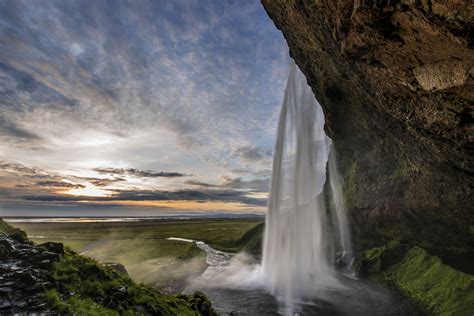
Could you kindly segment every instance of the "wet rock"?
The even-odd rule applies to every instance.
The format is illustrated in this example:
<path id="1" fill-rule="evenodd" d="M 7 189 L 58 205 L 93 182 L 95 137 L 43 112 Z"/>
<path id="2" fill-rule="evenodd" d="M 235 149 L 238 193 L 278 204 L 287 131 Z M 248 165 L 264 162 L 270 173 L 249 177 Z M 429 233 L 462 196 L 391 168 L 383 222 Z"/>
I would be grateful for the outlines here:
<path id="1" fill-rule="evenodd" d="M 8 256 L 9 256 L 10 250 L 4 245 L 0 245 L 0 260 L 7 260 Z"/>
<path id="2" fill-rule="evenodd" d="M 15 241 L 20 242 L 26 242 L 27 240 L 27 236 L 25 232 L 20 230 L 16 230 L 15 232 L 9 235 L 9 239 L 10 238 Z"/>
<path id="3" fill-rule="evenodd" d="M 4 237 L 0 239 L 0 245 L 4 246 L 10 252 L 15 250 L 15 248 L 12 241 L 6 237 Z"/>
<path id="4" fill-rule="evenodd" d="M 0 315 L 41 313 L 48 313 L 47 305 L 43 295 L 45 289 L 52 287 L 49 276 L 51 272 L 52 264 L 60 259 L 60 247 L 54 246 L 50 247 L 51 251 L 47 250 L 43 247 L 36 246 L 29 242 L 22 240 L 22 234 L 7 236 L 4 234 L 0 234 Z"/>
<path id="5" fill-rule="evenodd" d="M 47 251 L 40 253 L 39 258 L 42 260 L 46 260 L 52 262 L 56 262 L 60 260 L 60 255 L 57 253 Z"/>
<path id="6" fill-rule="evenodd" d="M 49 260 L 45 259 L 47 260 L 43 260 L 37 263 L 37 266 L 42 269 L 50 270 L 52 268 L 53 262 L 54 261 Z"/>
<path id="7" fill-rule="evenodd" d="M 25 271 L 18 272 L 16 278 L 24 285 L 28 287 L 33 285 L 37 283 L 39 280 L 37 277 L 33 276 L 29 270 Z"/>
<path id="8" fill-rule="evenodd" d="M 217 315 L 214 310 L 213 310 L 210 302 L 205 295 L 205 294 L 199 291 L 196 291 L 190 301 L 190 306 L 197 311 L 202 315 L 207 316 L 212 316 Z"/>
<path id="9" fill-rule="evenodd" d="M 48 242 L 41 244 L 38 246 L 46 249 L 50 252 L 62 255 L 66 254 L 65 253 L 63 244 L 59 243 L 51 242 Z"/>

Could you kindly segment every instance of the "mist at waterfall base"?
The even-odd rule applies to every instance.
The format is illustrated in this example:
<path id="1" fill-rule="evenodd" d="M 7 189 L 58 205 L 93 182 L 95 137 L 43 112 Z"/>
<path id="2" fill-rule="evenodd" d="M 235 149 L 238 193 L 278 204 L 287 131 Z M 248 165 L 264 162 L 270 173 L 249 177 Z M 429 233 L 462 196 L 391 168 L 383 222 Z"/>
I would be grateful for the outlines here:
<path id="1" fill-rule="evenodd" d="M 270 197 L 265 226 L 263 256 L 261 264 L 243 253 L 232 256 L 206 247 L 208 268 L 201 276 L 191 282 L 186 291 L 204 290 L 221 312 L 233 312 L 245 314 L 262 315 L 280 314 L 293 315 L 297 312 L 301 314 L 336 315 L 350 314 L 355 315 L 399 315 L 401 310 L 396 309 L 392 314 L 393 300 L 384 290 L 355 280 L 351 275 L 352 252 L 349 229 L 342 192 L 342 181 L 337 169 L 335 154 L 330 141 L 324 131 L 324 115 L 301 71 L 293 64 L 286 88 L 279 121 L 277 142 L 275 147 Z"/>

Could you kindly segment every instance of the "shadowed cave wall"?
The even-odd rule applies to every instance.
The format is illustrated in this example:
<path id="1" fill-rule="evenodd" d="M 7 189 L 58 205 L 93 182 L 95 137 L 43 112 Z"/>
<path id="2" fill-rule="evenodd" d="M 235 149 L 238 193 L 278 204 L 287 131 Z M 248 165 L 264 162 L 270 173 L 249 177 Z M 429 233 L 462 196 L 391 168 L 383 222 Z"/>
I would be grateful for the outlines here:
<path id="1" fill-rule="evenodd" d="M 395 238 L 442 250 L 473 248 L 474 221 L 473 216 L 474 199 L 472 194 L 474 163 L 473 159 L 474 67 L 473 37 L 474 7 L 469 1 L 436 1 L 290 0 L 261 0 L 266 11 L 287 40 L 291 55 L 305 75 L 325 113 L 327 134 L 335 141 L 340 167 L 345 179 L 344 190 L 354 231 L 359 247 Z"/>

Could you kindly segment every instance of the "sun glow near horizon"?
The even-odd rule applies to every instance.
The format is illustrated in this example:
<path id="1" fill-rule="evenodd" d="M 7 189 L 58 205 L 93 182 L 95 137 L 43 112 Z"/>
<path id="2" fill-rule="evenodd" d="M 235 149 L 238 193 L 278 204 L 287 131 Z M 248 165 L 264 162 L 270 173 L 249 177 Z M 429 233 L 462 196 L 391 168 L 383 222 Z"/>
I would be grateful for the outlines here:
<path id="1" fill-rule="evenodd" d="M 71 189 L 67 191 L 61 193 L 69 195 L 78 196 L 83 196 L 88 197 L 86 196 L 93 197 L 107 197 L 111 195 L 107 190 L 104 190 L 90 184 L 88 184 L 84 186 L 84 187 Z"/>

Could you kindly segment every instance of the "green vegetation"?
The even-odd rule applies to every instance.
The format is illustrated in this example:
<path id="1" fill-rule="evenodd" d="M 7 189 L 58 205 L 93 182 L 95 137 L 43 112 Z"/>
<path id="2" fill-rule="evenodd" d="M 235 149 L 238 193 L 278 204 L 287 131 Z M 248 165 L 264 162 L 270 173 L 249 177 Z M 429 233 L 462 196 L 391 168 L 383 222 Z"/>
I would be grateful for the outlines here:
<path id="1" fill-rule="evenodd" d="M 264 223 L 260 223 L 255 226 L 247 231 L 237 240 L 229 242 L 225 244 L 221 244 L 217 247 L 224 251 L 233 252 L 237 252 L 244 251 L 247 253 L 257 257 L 261 256 L 262 252 L 262 245 L 264 229 L 265 227 Z"/>
<path id="2" fill-rule="evenodd" d="M 75 297 L 70 297 L 66 299 L 63 299 L 56 289 L 51 289 L 46 292 L 46 298 L 51 307 L 57 312 L 72 315 L 111 315 L 117 315 L 117 312 L 106 308 L 90 299 L 83 299 Z"/>
<path id="3" fill-rule="evenodd" d="M 84 315 L 127 315 L 146 314 L 177 315 L 198 315 L 205 313 L 212 315 L 212 310 L 210 302 L 200 292 L 193 295 L 165 295 L 147 286 L 136 283 L 124 275 L 114 270 L 100 266 L 97 262 L 91 259 L 77 254 L 70 249 L 66 249 L 66 253 L 54 267 L 52 275 L 56 288 L 50 289 L 46 292 L 46 298 L 53 309 L 61 313 Z"/>
<path id="4" fill-rule="evenodd" d="M 356 187 L 355 182 L 355 178 L 357 171 L 357 165 L 355 161 L 354 161 L 351 166 L 347 173 L 345 178 L 343 190 L 345 201 L 347 205 L 349 208 L 354 205 L 355 205 Z"/>
<path id="5" fill-rule="evenodd" d="M 111 262 L 123 264 L 133 280 L 154 286 L 163 287 L 177 280 L 181 280 L 199 275 L 207 266 L 205 262 L 205 253 L 197 248 L 195 244 L 165 239 L 169 237 L 176 237 L 203 241 L 220 250 L 235 252 L 245 250 L 252 254 L 257 254 L 260 247 L 256 238 L 254 242 L 249 239 L 249 246 L 245 246 L 244 240 L 249 236 L 246 232 L 261 222 L 254 220 L 230 219 L 196 219 L 194 220 L 158 220 L 137 222 L 101 223 L 72 222 L 62 223 L 14 223 L 29 233 L 30 239 L 37 243 L 48 241 L 60 242 L 76 251 L 92 258 L 102 263 Z M 263 224 L 259 226 L 263 229 Z"/>
<path id="6" fill-rule="evenodd" d="M 474 276 L 456 270 L 443 263 L 439 258 L 431 255 L 418 246 L 410 246 L 394 241 L 383 247 L 378 247 L 365 251 L 355 265 L 360 274 L 375 278 L 380 281 L 393 285 L 433 314 L 438 315 L 471 315 L 474 310 Z"/>
<path id="7" fill-rule="evenodd" d="M 95 260 L 78 254 L 70 248 L 66 247 L 65 254 L 46 271 L 48 282 L 40 284 L 44 289 L 44 298 L 52 311 L 69 315 L 217 315 L 206 296 L 199 292 L 190 295 L 172 294 L 163 294 L 153 288 L 143 284 L 138 284 L 125 274 L 116 270 L 112 267 L 104 267 Z M 202 253 L 192 244 L 185 244 L 186 252 L 172 250 L 179 245 L 176 243 L 160 251 L 183 255 L 177 260 L 186 260 Z M 26 233 L 19 229 L 12 226 L 0 219 L 0 231 L 10 235 L 15 234 L 15 238 L 24 236 L 23 243 L 31 243 L 26 237 Z M 133 260 L 146 260 L 144 253 Z M 40 242 L 46 241 L 41 237 Z M 140 246 L 136 242 L 135 247 Z"/>
<path id="8" fill-rule="evenodd" d="M 15 235 L 19 238 L 16 238 L 25 241 L 27 240 L 27 236 L 25 232 L 22 230 L 18 228 L 15 228 L 10 225 L 7 223 L 1 218 L 0 219 L 0 232 L 2 232 L 8 235 Z"/>

